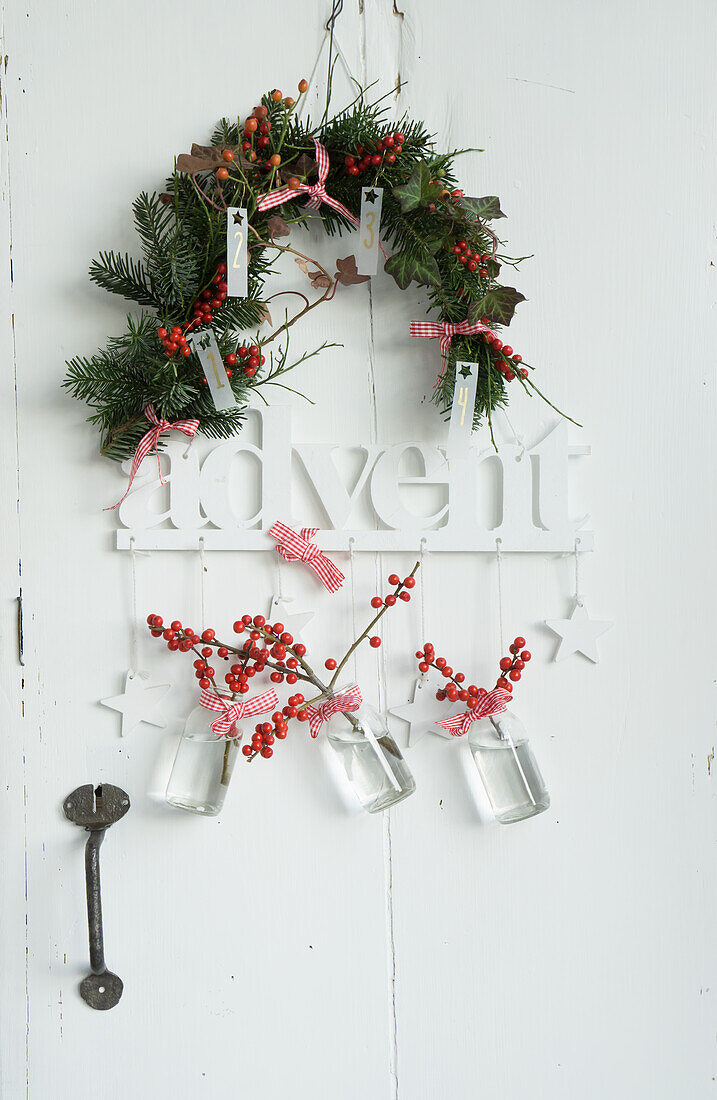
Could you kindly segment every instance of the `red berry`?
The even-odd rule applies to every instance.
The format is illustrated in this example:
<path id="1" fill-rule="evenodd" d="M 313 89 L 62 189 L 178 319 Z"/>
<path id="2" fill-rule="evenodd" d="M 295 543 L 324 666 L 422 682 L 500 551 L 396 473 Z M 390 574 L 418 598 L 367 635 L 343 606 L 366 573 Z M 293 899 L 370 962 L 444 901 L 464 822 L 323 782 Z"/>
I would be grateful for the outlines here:
<path id="1" fill-rule="evenodd" d="M 287 683 L 292 685 L 296 683 L 298 678 L 295 672 L 291 672 L 287 674 L 286 679 Z"/>
<path id="2" fill-rule="evenodd" d="M 383 599 L 379 596 L 375 596 L 371 601 L 371 606 L 376 609 L 380 608 L 383 604 Z"/>
<path id="3" fill-rule="evenodd" d="M 428 671 L 430 667 L 428 663 L 424 661 L 421 661 L 418 666 L 419 670 L 424 673 Z"/>
<path id="4" fill-rule="evenodd" d="M 374 648 L 380 647 L 381 643 L 381 638 L 377 636 L 370 637 L 370 646 Z"/>
<path id="5" fill-rule="evenodd" d="M 309 712 L 305 709 L 299 709 L 296 715 L 297 719 L 302 722 L 306 722 L 309 718 Z"/>
<path id="6" fill-rule="evenodd" d="M 403 583 L 405 588 L 411 589 L 415 587 L 416 582 L 415 577 L 411 576 L 405 578 Z"/>
<path id="7" fill-rule="evenodd" d="M 245 757 L 252 755 L 252 748 L 249 744 L 245 744 L 242 748 L 242 752 Z"/>
<path id="8" fill-rule="evenodd" d="M 225 363 L 229 366 L 233 366 L 237 360 L 237 356 L 233 353 L 231 353 L 225 357 Z"/>
<path id="9" fill-rule="evenodd" d="M 388 578 L 388 583 L 392 585 L 397 585 L 399 582 L 399 576 L 393 572 Z"/>
<path id="10" fill-rule="evenodd" d="M 215 631 L 212 629 L 207 629 L 202 632 L 201 638 L 204 642 L 210 642 L 214 639 L 215 635 Z"/>
<path id="11" fill-rule="evenodd" d="M 504 671 L 506 671 L 510 669 L 512 665 L 512 660 L 508 657 L 502 657 L 499 663 L 499 667 Z"/>
<path id="12" fill-rule="evenodd" d="M 403 601 L 408 603 L 411 599 L 411 593 L 407 591 L 403 591 L 399 593 L 399 598 Z"/>
<path id="13" fill-rule="evenodd" d="M 337 665 L 336 660 L 332 658 L 328 658 L 325 662 L 326 669 L 332 671 L 336 669 Z"/>
<path id="14" fill-rule="evenodd" d="M 532 655 L 530 651 L 525 650 L 521 652 L 521 657 L 522 661 L 526 663 L 530 661 Z"/>
<path id="15" fill-rule="evenodd" d="M 526 642 L 525 638 L 519 636 L 514 639 L 514 645 L 520 649 L 524 647 Z"/>
<path id="16" fill-rule="evenodd" d="M 390 593 L 385 599 L 385 603 L 387 607 L 393 607 L 396 603 L 396 596 Z"/>
<path id="17" fill-rule="evenodd" d="M 199 678 L 199 686 L 204 689 L 208 689 L 211 685 L 211 681 L 205 677 Z"/>
<path id="18" fill-rule="evenodd" d="M 271 758 L 273 755 L 273 749 L 268 746 L 264 746 L 261 750 L 261 756 L 265 758 Z"/>
<path id="19" fill-rule="evenodd" d="M 517 669 L 513 669 L 509 674 L 510 680 L 516 682 L 521 679 L 521 672 Z"/>

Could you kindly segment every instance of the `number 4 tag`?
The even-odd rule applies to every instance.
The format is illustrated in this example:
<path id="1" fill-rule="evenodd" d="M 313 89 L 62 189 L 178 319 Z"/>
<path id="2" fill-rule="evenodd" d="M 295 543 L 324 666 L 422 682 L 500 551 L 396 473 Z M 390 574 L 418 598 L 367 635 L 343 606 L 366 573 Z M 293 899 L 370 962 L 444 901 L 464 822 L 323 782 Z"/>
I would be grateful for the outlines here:
<path id="1" fill-rule="evenodd" d="M 231 297 L 246 298 L 248 294 L 247 213 L 246 208 L 228 207 L 227 212 L 227 295 Z"/>
<path id="2" fill-rule="evenodd" d="M 373 275 L 377 271 L 383 188 L 379 187 L 364 187 L 362 190 L 360 216 L 359 243 L 357 250 L 357 270 L 360 275 Z"/>
<path id="3" fill-rule="evenodd" d="M 190 335 L 188 342 L 199 359 L 204 372 L 215 407 L 219 412 L 236 406 L 237 402 L 229 381 L 216 341 L 215 335 L 211 329 L 205 329 Z"/>

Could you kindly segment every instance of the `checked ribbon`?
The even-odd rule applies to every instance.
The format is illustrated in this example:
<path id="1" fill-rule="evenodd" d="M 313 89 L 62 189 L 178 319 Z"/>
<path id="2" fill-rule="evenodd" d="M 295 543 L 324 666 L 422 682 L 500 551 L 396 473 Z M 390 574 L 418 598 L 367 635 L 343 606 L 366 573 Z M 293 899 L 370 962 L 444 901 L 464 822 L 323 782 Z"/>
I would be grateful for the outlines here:
<path id="1" fill-rule="evenodd" d="M 359 709 L 362 702 L 362 696 L 358 685 L 354 686 L 329 698 L 317 706 L 309 705 L 305 708 L 309 715 L 309 725 L 312 738 L 317 737 L 323 724 L 331 718 L 335 713 L 348 713 Z"/>
<path id="2" fill-rule="evenodd" d="M 277 541 L 277 551 L 288 562 L 301 561 L 309 566 L 317 575 L 328 590 L 333 593 L 341 587 L 345 579 L 344 575 L 332 561 L 311 540 L 319 529 L 315 528 L 303 528 L 299 534 L 278 520 L 268 531 L 269 535 Z"/>
<path id="3" fill-rule="evenodd" d="M 282 204 L 303 194 L 308 195 L 308 200 L 305 205 L 307 209 L 319 210 L 322 202 L 344 216 L 355 228 L 359 228 L 361 222 L 340 202 L 326 193 L 325 182 L 328 175 L 330 163 L 328 153 L 325 147 L 315 139 L 312 139 L 315 147 L 318 172 L 318 182 L 313 185 L 301 183 L 296 188 L 284 187 L 270 192 L 261 198 L 257 204 L 257 209 L 263 211 Z"/>
<path id="4" fill-rule="evenodd" d="M 199 426 L 199 421 L 195 419 L 180 420 L 173 422 L 158 417 L 153 405 L 149 402 L 144 410 L 144 415 L 152 426 L 141 439 L 133 457 L 128 486 L 124 496 L 114 505 L 109 510 L 116 508 L 125 500 L 130 491 L 134 479 L 143 460 L 154 449 L 156 453 L 160 483 L 164 486 L 165 482 L 162 474 L 158 444 L 159 438 L 164 432 L 172 430 L 180 431 L 190 438 L 194 437 Z"/>
<path id="5" fill-rule="evenodd" d="M 200 696 L 200 706 L 213 711 L 222 712 L 222 716 L 214 721 L 211 726 L 214 733 L 219 737 L 227 735 L 234 725 L 244 718 L 269 712 L 278 708 L 279 704 L 278 697 L 273 689 L 246 700 L 239 700 L 233 703 L 225 696 L 220 695 L 208 689 L 202 689 Z"/>
<path id="6" fill-rule="evenodd" d="M 438 725 L 445 729 L 453 736 L 461 736 L 468 732 L 472 723 L 485 717 L 504 712 L 507 708 L 507 704 L 511 697 L 511 692 L 504 688 L 495 688 L 490 692 L 478 698 L 478 703 L 475 708 L 440 721 Z"/>
<path id="7" fill-rule="evenodd" d="M 435 387 L 439 384 L 446 370 L 449 351 L 453 336 L 458 335 L 473 335 L 481 333 L 488 333 L 495 335 L 492 330 L 480 322 L 473 323 L 466 320 L 459 323 L 446 322 L 410 321 L 410 336 L 440 338 L 441 364 L 441 370 L 436 380 Z"/>

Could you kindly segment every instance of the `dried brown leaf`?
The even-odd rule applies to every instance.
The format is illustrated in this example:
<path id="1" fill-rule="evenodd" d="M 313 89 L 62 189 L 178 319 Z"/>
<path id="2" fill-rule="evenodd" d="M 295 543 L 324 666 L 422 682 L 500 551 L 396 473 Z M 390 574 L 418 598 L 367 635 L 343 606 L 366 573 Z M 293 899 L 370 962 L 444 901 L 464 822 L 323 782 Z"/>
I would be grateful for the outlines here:
<path id="1" fill-rule="evenodd" d="M 356 257 L 352 255 L 343 259 L 336 259 L 337 274 L 336 278 L 338 282 L 344 285 L 351 285 L 365 282 L 370 280 L 370 276 L 358 274 L 357 269 Z"/>
<path id="2" fill-rule="evenodd" d="M 277 213 L 268 218 L 267 223 L 268 230 L 272 237 L 282 237 L 290 234 L 290 226 Z"/>
<path id="3" fill-rule="evenodd" d="M 268 323 L 269 325 L 273 324 L 271 315 L 267 305 L 262 303 L 258 311 L 258 324 Z"/>
<path id="4" fill-rule="evenodd" d="M 304 273 L 308 274 L 308 265 L 306 261 L 301 257 L 297 257 L 294 261 Z"/>

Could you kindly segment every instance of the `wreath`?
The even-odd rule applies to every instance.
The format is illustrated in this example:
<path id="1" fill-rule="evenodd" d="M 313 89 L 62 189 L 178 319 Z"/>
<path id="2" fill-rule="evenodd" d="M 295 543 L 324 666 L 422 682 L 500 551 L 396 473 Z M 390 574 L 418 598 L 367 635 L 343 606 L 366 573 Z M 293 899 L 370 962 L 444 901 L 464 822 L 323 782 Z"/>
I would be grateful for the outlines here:
<path id="1" fill-rule="evenodd" d="M 380 246 L 391 251 L 384 266 L 402 290 L 414 283 L 427 287 L 429 321 L 412 325 L 413 335 L 440 336 L 441 365 L 432 398 L 442 413 L 450 411 L 458 360 L 479 363 L 473 426 L 490 416 L 508 401 L 507 386 L 512 382 L 537 393 L 529 365 L 498 335 L 525 296 L 498 281 L 502 268 L 521 262 L 500 253 L 501 243 L 490 224 L 504 216 L 497 197 L 467 198 L 458 186 L 452 162 L 462 150 L 439 154 L 423 123 L 404 117 L 395 125 L 387 124 L 385 98 L 369 103 L 365 91 L 332 119 L 326 111 L 319 125 L 301 122 L 297 109 L 308 84 L 302 79 L 296 100 L 274 89 L 261 100 L 241 126 L 223 118 L 207 146 L 193 145 L 189 154 L 179 155 L 164 192 L 139 194 L 132 207 L 142 250 L 141 261 L 115 251 L 101 252 L 90 266 L 90 279 L 101 288 L 136 303 L 142 311 L 127 317 L 126 331 L 91 356 L 70 359 L 63 387 L 93 410 L 87 420 L 100 430 L 102 453 L 118 461 L 140 453 L 152 423 L 151 449 L 162 447 L 158 436 L 171 425 L 221 439 L 241 429 L 250 392 L 284 384 L 284 375 L 331 344 L 291 359 L 290 329 L 305 313 L 333 299 L 339 287 L 367 281 L 352 255 L 337 260 L 334 273 L 285 238 L 312 214 L 320 218 L 327 234 L 340 234 L 357 226 L 363 186 L 383 187 Z M 279 295 L 265 292 L 278 257 L 291 253 L 318 296 L 299 295 L 302 307 L 273 328 L 271 302 Z M 212 328 L 237 405 L 224 411 L 215 408 L 202 367 L 187 338 L 208 326 Z M 228 207 L 247 208 L 248 291 L 245 297 L 227 297 L 226 236 Z"/>

